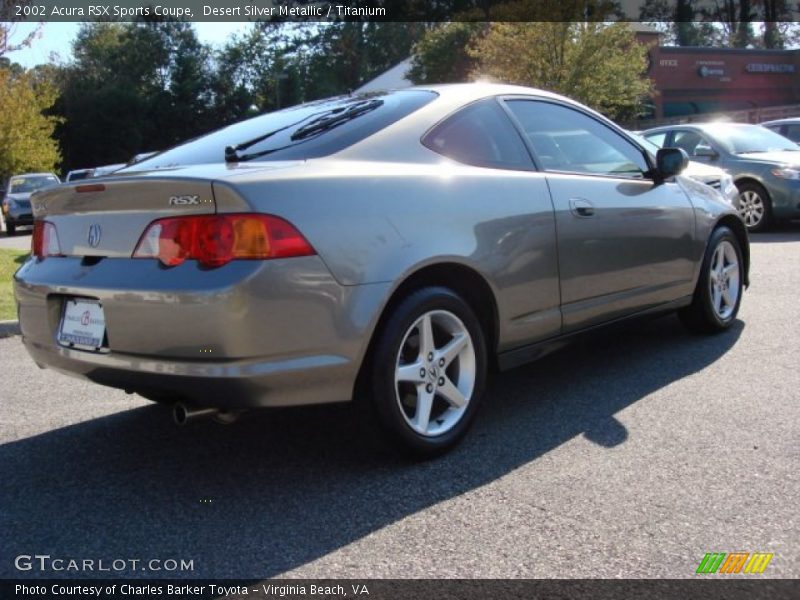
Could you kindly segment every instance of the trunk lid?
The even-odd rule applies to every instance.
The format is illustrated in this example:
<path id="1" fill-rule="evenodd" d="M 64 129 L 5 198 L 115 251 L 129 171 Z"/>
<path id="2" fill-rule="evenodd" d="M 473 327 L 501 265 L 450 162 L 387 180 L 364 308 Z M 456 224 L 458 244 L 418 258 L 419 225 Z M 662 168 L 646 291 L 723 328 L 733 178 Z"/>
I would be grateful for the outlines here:
<path id="1" fill-rule="evenodd" d="M 122 173 L 109 177 L 82 180 L 47 189 L 33 195 L 31 201 L 35 218 L 47 220 L 55 225 L 61 253 L 68 256 L 130 257 L 147 226 L 156 219 L 177 216 L 212 214 L 216 212 L 213 182 L 243 172 L 252 172 L 254 167 L 216 164 L 149 171 Z"/>

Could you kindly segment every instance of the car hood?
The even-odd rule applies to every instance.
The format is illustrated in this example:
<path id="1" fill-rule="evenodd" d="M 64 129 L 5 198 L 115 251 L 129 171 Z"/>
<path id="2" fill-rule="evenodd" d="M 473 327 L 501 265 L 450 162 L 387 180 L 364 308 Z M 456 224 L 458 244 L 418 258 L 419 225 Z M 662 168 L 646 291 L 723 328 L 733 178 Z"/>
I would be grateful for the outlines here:
<path id="1" fill-rule="evenodd" d="M 31 195 L 30 191 L 25 193 L 11 193 L 6 195 L 7 199 L 15 201 L 29 201 Z"/>
<path id="2" fill-rule="evenodd" d="M 773 151 L 769 152 L 760 152 L 736 154 L 741 159 L 766 163 L 796 165 L 800 165 L 800 151 Z"/>
<path id="3" fill-rule="evenodd" d="M 695 161 L 690 161 L 682 174 L 690 177 L 695 176 L 707 177 L 708 176 L 720 176 L 724 174 L 724 170 L 720 168 L 708 165 Z"/>

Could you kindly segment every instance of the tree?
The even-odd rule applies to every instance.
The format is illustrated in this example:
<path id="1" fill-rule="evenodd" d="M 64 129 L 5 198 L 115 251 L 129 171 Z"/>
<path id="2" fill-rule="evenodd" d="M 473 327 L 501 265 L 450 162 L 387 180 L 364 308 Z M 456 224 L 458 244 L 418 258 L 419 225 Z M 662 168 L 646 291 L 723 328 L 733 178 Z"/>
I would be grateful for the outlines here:
<path id="1" fill-rule="evenodd" d="M 414 47 L 410 70 L 407 75 L 411 81 L 417 84 L 446 83 L 466 81 L 476 65 L 476 60 L 467 52 L 469 44 L 489 26 L 485 23 L 465 22 L 456 22 L 441 25 L 426 32 Z"/>
<path id="2" fill-rule="evenodd" d="M 681 46 L 713 46 L 719 40 L 719 33 L 712 23 L 701 21 L 705 14 L 697 0 L 678 0 L 674 2 L 667 0 L 646 0 L 640 9 L 640 19 L 653 25 L 663 34 L 666 43 Z"/>
<path id="3" fill-rule="evenodd" d="M 57 143 L 52 138 L 58 119 L 42 113 L 51 107 L 56 97 L 56 89 L 47 79 L 41 76 L 37 78 L 26 72 L 15 73 L 8 69 L 0 69 L 0 146 L 3 150 L 0 154 L 0 181 L 16 173 L 31 171 L 54 171 L 61 157 Z"/>
<path id="4" fill-rule="evenodd" d="M 320 98 L 348 93 L 406 58 L 425 27 L 419 23 L 337 22 L 324 24 L 259 23 L 243 36 L 230 41 L 216 57 L 217 73 L 215 85 L 217 107 L 226 112 L 248 111 L 254 106 L 259 111 L 266 111 Z"/>
<path id="5" fill-rule="evenodd" d="M 17 35 L 17 23 L 16 8 L 32 4 L 32 0 L 0 0 L 0 58 L 4 57 L 6 53 L 18 50 L 30 46 L 41 34 L 41 23 L 36 27 L 25 35 L 21 36 Z"/>
<path id="6" fill-rule="evenodd" d="M 644 76 L 646 68 L 646 48 L 637 42 L 630 27 L 624 23 L 594 23 L 539 22 L 535 23 L 492 23 L 486 35 L 476 40 L 469 50 L 470 55 L 478 62 L 473 77 L 488 76 L 505 82 L 538 87 L 564 94 L 584 103 L 614 119 L 633 119 L 642 111 L 644 102 L 652 90 L 652 82 Z"/>
<path id="7" fill-rule="evenodd" d="M 73 45 L 74 62 L 62 69 L 59 79 L 61 95 L 54 110 L 66 119 L 56 132 L 66 151 L 64 166 L 68 169 L 128 161 L 136 153 L 165 148 L 214 128 L 220 124 L 212 109 L 214 93 L 209 49 L 198 41 L 191 24 L 173 21 L 140 22 L 131 23 L 96 22 L 83 24 Z"/>

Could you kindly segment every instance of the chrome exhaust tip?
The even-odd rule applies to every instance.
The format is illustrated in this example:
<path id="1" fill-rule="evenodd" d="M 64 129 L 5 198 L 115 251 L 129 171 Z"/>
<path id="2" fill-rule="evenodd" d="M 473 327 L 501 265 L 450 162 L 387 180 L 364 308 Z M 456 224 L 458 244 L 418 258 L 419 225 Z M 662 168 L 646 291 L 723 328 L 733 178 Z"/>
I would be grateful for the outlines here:
<path id="1" fill-rule="evenodd" d="M 217 417 L 219 409 L 208 407 L 198 407 L 185 404 L 182 402 L 177 402 L 173 408 L 173 418 L 175 423 L 180 426 L 185 426 L 188 422 Z"/>
<path id="2" fill-rule="evenodd" d="M 179 426 L 183 426 L 192 421 L 196 421 L 204 419 L 212 419 L 217 423 L 226 425 L 231 424 L 238 420 L 243 411 L 239 410 L 222 410 L 210 407 L 199 407 L 181 402 L 177 402 L 173 407 L 173 420 Z"/>

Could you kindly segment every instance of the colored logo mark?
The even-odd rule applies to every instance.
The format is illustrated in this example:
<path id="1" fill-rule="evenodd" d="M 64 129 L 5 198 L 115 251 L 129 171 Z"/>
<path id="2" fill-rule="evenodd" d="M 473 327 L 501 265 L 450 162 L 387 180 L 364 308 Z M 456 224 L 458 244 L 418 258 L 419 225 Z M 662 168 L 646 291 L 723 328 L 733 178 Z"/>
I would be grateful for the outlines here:
<path id="1" fill-rule="evenodd" d="M 716 573 L 725 574 L 752 573 L 763 573 L 767 566 L 773 558 L 774 553 L 749 553 L 740 552 L 736 553 L 707 553 L 701 561 L 695 573 L 704 574 L 712 574 Z"/>

